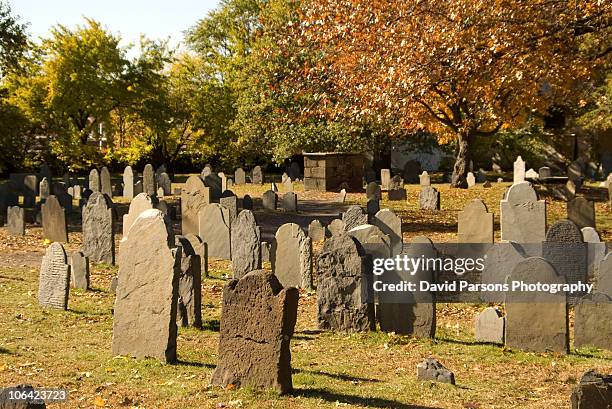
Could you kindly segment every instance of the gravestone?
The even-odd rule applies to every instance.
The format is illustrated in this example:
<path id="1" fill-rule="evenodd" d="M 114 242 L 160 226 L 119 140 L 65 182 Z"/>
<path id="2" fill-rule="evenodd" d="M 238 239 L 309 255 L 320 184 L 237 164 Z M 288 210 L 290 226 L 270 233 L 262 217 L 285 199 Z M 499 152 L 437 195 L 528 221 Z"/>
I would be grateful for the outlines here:
<path id="1" fill-rule="evenodd" d="M 540 167 L 538 173 L 538 179 L 543 180 L 547 179 L 551 177 L 552 177 L 551 169 L 549 167 L 543 166 L 545 167 Z"/>
<path id="2" fill-rule="evenodd" d="M 292 162 L 288 170 L 289 171 L 288 173 L 289 177 L 293 180 L 297 180 L 301 178 L 301 173 L 302 173 L 300 165 L 298 162 Z"/>
<path id="3" fill-rule="evenodd" d="M 242 203 L 242 208 L 246 210 L 253 210 L 253 201 L 250 195 L 247 194 L 243 196 Z"/>
<path id="4" fill-rule="evenodd" d="M 237 168 L 239 169 L 236 169 L 234 177 L 234 183 L 237 185 L 241 185 L 246 183 L 246 176 L 245 171 L 241 168 Z"/>
<path id="5" fill-rule="evenodd" d="M 348 231 L 347 234 L 354 238 L 359 244 L 364 253 L 372 259 L 382 258 L 386 259 L 391 257 L 391 242 L 389 236 L 385 235 L 378 227 L 368 224 L 364 224 L 356 227 Z"/>
<path id="6" fill-rule="evenodd" d="M 142 178 L 142 182 L 143 192 L 148 194 L 150 196 L 157 195 L 157 185 L 156 181 L 155 172 L 152 164 L 146 164 L 143 173 Z"/>
<path id="7" fill-rule="evenodd" d="M 202 320 L 201 307 L 202 303 L 201 284 L 201 261 L 199 256 L 191 245 L 191 242 L 183 236 L 176 236 L 176 246 L 180 248 L 180 271 L 178 287 L 177 310 L 177 315 L 176 319 L 178 324 L 184 327 L 191 326 L 197 328 L 202 328 Z"/>
<path id="8" fill-rule="evenodd" d="M 379 200 L 375 198 L 372 198 L 367 200 L 366 209 L 367 214 L 369 218 L 373 217 L 380 209 L 380 204 Z"/>
<path id="9" fill-rule="evenodd" d="M 70 262 L 71 272 L 71 281 L 72 287 L 84 290 L 88 290 L 90 282 L 89 261 L 87 257 L 81 251 L 77 251 L 72 254 Z"/>
<path id="10" fill-rule="evenodd" d="M 10 206 L 7 210 L 7 229 L 9 234 L 22 236 L 25 235 L 25 213 L 24 209 L 18 206 Z"/>
<path id="11" fill-rule="evenodd" d="M 368 200 L 373 198 L 379 200 L 381 199 L 381 190 L 379 185 L 375 182 L 371 182 L 367 184 L 366 189 L 366 197 Z"/>
<path id="12" fill-rule="evenodd" d="M 367 298 L 367 291 L 368 281 L 371 273 L 355 239 L 345 234 L 342 234 L 331 238 L 325 242 L 317 260 L 317 304 L 318 312 L 317 317 L 320 328 L 326 330 L 352 332 L 369 331 L 375 330 L 375 324 L 374 305 Z"/>
<path id="13" fill-rule="evenodd" d="M 114 234 L 113 221 L 113 203 L 107 196 L 99 192 L 92 193 L 82 211 L 83 248 L 82 251 L 88 257 L 91 262 L 98 263 L 114 264 L 115 260 Z"/>
<path id="14" fill-rule="evenodd" d="M 389 188 L 391 177 L 391 173 L 390 169 L 381 169 L 380 172 L 382 189 L 386 190 L 390 189 Z"/>
<path id="15" fill-rule="evenodd" d="M 346 231 L 350 230 L 360 225 L 368 224 L 368 217 L 367 213 L 364 213 L 361 207 L 357 205 L 351 205 L 342 215 L 342 220 L 344 223 Z"/>
<path id="16" fill-rule="evenodd" d="M 583 239 L 587 246 L 588 261 L 587 262 L 588 278 L 592 279 L 598 276 L 599 267 L 607 252 L 607 244 L 601 241 L 599 234 L 593 227 L 586 227 L 581 229 Z"/>
<path id="17" fill-rule="evenodd" d="M 467 204 L 463 211 L 459 212 L 458 219 L 458 243 L 494 243 L 494 217 L 493 213 L 488 213 L 485 203 L 480 199 L 474 199 Z"/>
<path id="18" fill-rule="evenodd" d="M 539 179 L 539 173 L 537 172 L 532 168 L 530 168 L 530 169 L 526 171 L 525 176 L 526 179 Z"/>
<path id="19" fill-rule="evenodd" d="M 511 242 L 509 243 L 498 243 L 488 249 L 484 257 L 484 267 L 481 277 L 481 283 L 492 286 L 497 285 L 503 285 L 514 268 L 517 264 L 525 259 L 527 255 L 522 247 L 516 243 Z M 505 299 L 505 293 L 498 291 L 481 291 L 480 297 L 483 302 L 496 303 L 503 303 Z"/>
<path id="20" fill-rule="evenodd" d="M 467 180 L 468 189 L 476 185 L 476 179 L 473 173 L 472 172 L 468 172 L 466 180 Z"/>
<path id="21" fill-rule="evenodd" d="M 584 295 L 575 306 L 574 337 L 574 347 L 579 348 L 589 346 L 604 349 L 609 351 L 612 350 L 612 322 L 610 318 L 612 315 L 612 299 L 609 295 L 598 293 Z"/>
<path id="22" fill-rule="evenodd" d="M 403 246 L 402 229 L 402 219 L 389 209 L 382 209 L 375 214 L 372 220 L 372 224 L 378 227 L 384 234 L 389 236 L 391 247 L 391 256 L 395 256 L 400 254 Z"/>
<path id="23" fill-rule="evenodd" d="M 250 210 L 243 210 L 238 215 L 236 220 L 232 223 L 231 230 L 231 236 L 238 239 L 232 240 L 232 260 L 233 278 L 237 279 L 241 278 L 248 273 L 255 270 L 261 269 L 262 262 L 260 241 L 261 237 L 260 229 L 257 225 L 254 215 Z"/>
<path id="24" fill-rule="evenodd" d="M 67 310 L 70 280 L 70 267 L 67 263 L 67 259 L 65 251 L 63 247 L 60 243 L 52 243 L 47 249 L 42 261 L 39 278 L 39 282 L 38 301 L 40 306 Z"/>
<path id="25" fill-rule="evenodd" d="M 200 176 L 203 179 L 208 176 L 212 174 L 212 167 L 210 164 L 206 164 L 201 172 Z"/>
<path id="26" fill-rule="evenodd" d="M 505 319 L 497 308 L 489 307 L 477 315 L 475 322 L 475 341 L 480 342 L 502 344 L 504 343 L 504 337 Z"/>
<path id="27" fill-rule="evenodd" d="M 36 197 L 38 193 L 38 180 L 36 175 L 26 175 L 23 180 L 23 186 L 24 208 L 31 208 L 35 206 L 36 202 Z"/>
<path id="28" fill-rule="evenodd" d="M 340 219 L 333 219 L 330 223 L 327 228 L 332 236 L 336 236 L 345 233 L 347 229 L 345 223 Z"/>
<path id="29" fill-rule="evenodd" d="M 513 184 L 520 183 L 525 181 L 525 163 L 522 159 L 520 155 L 518 157 L 514 163 L 513 176 Z"/>
<path id="30" fill-rule="evenodd" d="M 52 195 L 47 198 L 47 200 L 41 205 L 42 215 L 43 237 L 53 242 L 58 242 L 67 243 L 68 241 L 67 227 L 66 214 L 64 210 L 61 206 L 56 196 Z"/>
<path id="31" fill-rule="evenodd" d="M 284 288 L 274 275 L 264 270 L 256 270 L 239 279 L 235 279 L 226 284 L 223 291 L 223 296 L 218 354 L 218 363 L 212 376 L 211 383 L 219 386 L 248 387 L 267 389 L 273 389 L 280 393 L 286 393 L 292 391 L 292 377 L 290 343 L 296 324 L 299 293 L 296 288 Z"/>
<path id="32" fill-rule="evenodd" d="M 275 235 L 275 240 L 272 244 L 270 252 L 270 261 L 272 265 L 272 270 L 282 285 L 306 289 L 311 291 L 313 283 L 313 265 L 312 240 L 304 234 L 300 226 L 294 223 L 286 223 L 279 227 Z"/>
<path id="33" fill-rule="evenodd" d="M 82 198 L 82 187 L 79 185 L 75 185 L 72 187 L 73 191 L 73 197 L 74 199 L 79 200 Z"/>
<path id="34" fill-rule="evenodd" d="M 271 247 L 269 243 L 267 242 L 261 242 L 261 248 L 262 262 L 270 262 L 270 255 Z"/>
<path id="35" fill-rule="evenodd" d="M 222 193 L 228 189 L 227 184 L 227 179 L 226 175 L 222 172 L 220 172 L 216 175 L 220 178 L 221 184 L 221 191 Z"/>
<path id="36" fill-rule="evenodd" d="M 501 240 L 506 241 L 514 241 L 520 243 L 538 243 L 544 241 L 546 232 L 546 202 L 543 200 L 538 200 L 536 193 L 529 182 L 520 182 L 512 185 L 506 193 L 506 198 L 500 201 Z"/>
<path id="37" fill-rule="evenodd" d="M 137 180 L 134 186 L 134 195 L 137 195 L 144 192 L 144 188 L 143 185 L 142 180 Z"/>
<path id="38" fill-rule="evenodd" d="M 315 219 L 309 225 L 308 231 L 308 235 L 313 242 L 320 242 L 325 240 L 326 234 L 326 229 L 320 221 Z"/>
<path id="39" fill-rule="evenodd" d="M 125 355 L 141 358 L 149 357 L 159 359 L 165 362 L 176 362 L 177 313 L 181 252 L 180 246 L 173 251 L 174 239 L 170 224 L 158 209 L 148 209 L 140 215 L 130 230 L 126 239 L 121 242 L 119 254 L 119 270 L 114 309 L 112 349 L 112 355 Z"/>
<path id="40" fill-rule="evenodd" d="M 198 216 L 199 220 L 199 236 L 208 245 L 208 256 L 221 259 L 231 260 L 230 210 L 216 203 L 211 203 L 201 209 Z"/>
<path id="41" fill-rule="evenodd" d="M 579 228 L 590 227 L 596 228 L 595 222 L 596 220 L 594 202 L 582 197 L 576 197 L 567 202 L 567 209 L 568 219 L 575 223 Z"/>
<path id="42" fill-rule="evenodd" d="M 407 194 L 405 189 L 404 188 L 401 188 L 397 189 L 390 189 L 388 192 L 388 200 L 391 201 L 403 201 L 407 199 Z"/>
<path id="43" fill-rule="evenodd" d="M 339 203 L 344 204 L 344 203 L 346 199 L 347 192 L 344 188 L 340 190 L 339 197 Z"/>
<path id="44" fill-rule="evenodd" d="M 419 203 L 420 209 L 425 210 L 440 210 L 440 193 L 434 188 L 430 186 L 424 186 L 420 192 L 419 197 Z"/>
<path id="45" fill-rule="evenodd" d="M 229 210 L 230 220 L 230 225 L 233 224 L 234 220 L 237 218 L 238 212 L 237 196 L 233 195 L 230 196 L 222 197 L 219 199 L 219 203 L 222 207 L 223 206 Z"/>
<path id="46" fill-rule="evenodd" d="M 510 348 L 532 352 L 554 352 L 567 355 L 569 348 L 568 311 L 566 301 L 566 292 L 560 291 L 554 294 L 547 292 L 527 292 L 509 291 L 505 296 L 506 321 L 505 334 L 505 345 Z M 565 278 L 557 274 L 553 266 L 544 259 L 537 257 L 531 257 L 517 264 L 509 277 L 509 282 L 520 281 L 529 284 L 545 283 L 552 284 L 566 284 Z"/>
<path id="47" fill-rule="evenodd" d="M 453 373 L 445 367 L 442 363 L 437 360 L 433 358 L 428 358 L 421 362 L 417 366 L 417 380 L 424 381 L 433 381 L 443 383 L 447 383 L 455 386 L 455 378 Z"/>
<path id="48" fill-rule="evenodd" d="M 191 247 L 194 250 L 195 254 L 199 256 L 200 262 L 200 277 L 208 277 L 208 253 L 207 244 L 203 242 L 201 238 L 194 234 L 186 234 L 188 235 L 181 236 L 190 242 Z"/>
<path id="49" fill-rule="evenodd" d="M 123 197 L 130 200 L 134 198 L 135 194 L 134 193 L 134 174 L 131 166 L 126 166 L 124 170 L 123 177 Z"/>
<path id="50" fill-rule="evenodd" d="M 283 195 L 283 197 L 282 202 L 284 211 L 286 212 L 297 213 L 298 211 L 298 200 L 297 196 L 298 195 L 293 192 L 288 192 Z"/>
<path id="51" fill-rule="evenodd" d="M 574 387 L 571 397 L 571 409 L 609 409 L 612 404 L 612 376 L 599 374 L 593 370 L 588 370 L 582 377 L 579 384 Z"/>
<path id="52" fill-rule="evenodd" d="M 292 178 L 287 178 L 283 183 L 283 188 L 285 192 L 293 192 L 293 183 L 291 179 Z"/>
<path id="53" fill-rule="evenodd" d="M 203 208 L 211 202 L 210 191 L 199 176 L 190 176 L 187 180 L 181 192 L 181 227 L 183 235 L 192 234 L 197 234 L 199 229 L 198 222 L 198 214 Z"/>
<path id="54" fill-rule="evenodd" d="M 276 210 L 277 206 L 278 197 L 276 193 L 271 190 L 267 190 L 269 191 L 264 192 L 262 196 L 262 205 L 264 209 L 269 210 Z"/>
<path id="55" fill-rule="evenodd" d="M 139 194 L 130 202 L 129 209 L 127 214 L 123 215 L 123 238 L 127 237 L 129 230 L 140 214 L 147 210 L 155 208 L 157 203 L 153 198 L 144 192 Z"/>
<path id="56" fill-rule="evenodd" d="M 101 193 L 105 194 L 110 198 L 114 197 L 113 196 L 111 181 L 110 173 L 107 167 L 103 167 L 100 172 L 100 189 Z"/>
<path id="57" fill-rule="evenodd" d="M 419 183 L 419 175 L 422 171 L 421 165 L 418 161 L 414 160 L 408 160 L 403 167 L 403 171 L 402 175 L 404 180 L 408 183 Z"/>
<path id="58" fill-rule="evenodd" d="M 253 184 L 258 184 L 260 185 L 264 183 L 264 176 L 260 166 L 255 166 L 252 171 L 251 182 Z"/>
<path id="59" fill-rule="evenodd" d="M 404 185 L 404 183 L 403 179 L 400 175 L 396 175 L 391 178 L 389 189 L 390 190 L 392 190 L 403 189 Z"/>
<path id="60" fill-rule="evenodd" d="M 41 181 L 39 185 L 39 191 L 40 201 L 43 202 L 45 201 L 47 197 L 51 194 L 51 187 L 48 179 L 46 177 L 41 180 Z"/>
<path id="61" fill-rule="evenodd" d="M 202 178 L 203 179 L 205 186 L 209 187 L 210 191 L 211 200 L 217 200 L 221 197 L 222 191 L 222 182 L 220 177 L 212 173 Z"/>
<path id="62" fill-rule="evenodd" d="M 158 179 L 158 184 L 161 189 L 163 189 L 163 196 L 170 196 L 172 193 L 171 185 L 171 181 L 169 175 L 165 172 L 163 172 L 159 174 Z"/>
<path id="63" fill-rule="evenodd" d="M 101 190 L 101 181 L 100 176 L 97 169 L 92 169 L 89 174 L 89 184 L 88 188 L 93 192 L 100 192 Z"/>
<path id="64" fill-rule="evenodd" d="M 427 171 L 423 171 L 421 175 L 419 176 L 420 186 L 429 186 L 431 185 L 431 181 L 430 176 Z"/>
<path id="65" fill-rule="evenodd" d="M 606 295 L 612 298 L 612 252 L 609 252 L 602 261 L 599 267 L 598 275 L 596 284 L 595 288 L 598 292 Z"/>

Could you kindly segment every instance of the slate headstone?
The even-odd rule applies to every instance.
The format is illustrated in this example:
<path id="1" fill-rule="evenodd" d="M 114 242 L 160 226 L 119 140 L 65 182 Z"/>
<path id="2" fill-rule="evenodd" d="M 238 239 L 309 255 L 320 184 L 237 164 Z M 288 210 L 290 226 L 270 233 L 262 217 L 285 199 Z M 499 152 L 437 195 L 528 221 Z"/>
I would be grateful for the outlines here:
<path id="1" fill-rule="evenodd" d="M 458 243 L 493 243 L 494 239 L 494 234 L 493 230 L 494 222 L 492 213 L 488 213 L 485 203 L 480 199 L 474 199 L 466 205 L 463 211 L 459 212 L 458 219 Z"/>
<path id="2" fill-rule="evenodd" d="M 192 234 L 197 234 L 199 229 L 198 222 L 199 224 L 198 214 L 203 208 L 211 202 L 210 191 L 199 176 L 192 175 L 187 180 L 181 192 L 181 226 L 183 235 Z"/>
<path id="3" fill-rule="evenodd" d="M 221 178 L 217 175 L 212 173 L 202 178 L 203 179 L 205 186 L 209 187 L 210 191 L 210 195 L 212 200 L 217 200 L 221 197 L 222 191 L 222 183 Z"/>
<path id="4" fill-rule="evenodd" d="M 100 192 L 101 190 L 101 181 L 100 176 L 97 169 L 92 169 L 89 174 L 89 184 L 88 188 L 93 192 Z"/>
<path id="5" fill-rule="evenodd" d="M 231 249 L 230 210 L 216 203 L 212 203 L 200 209 L 199 218 L 199 231 L 198 236 L 208 245 L 208 256 L 221 259 L 231 260 Z"/>
<path id="6" fill-rule="evenodd" d="M 501 200 L 500 208 L 501 230 L 501 239 L 505 241 L 514 241 L 520 243 L 536 243 L 544 241 L 546 232 L 546 202 L 543 200 L 539 200 L 535 191 L 529 182 L 520 182 L 512 185 L 508 191 L 505 199 Z"/>
<path id="7" fill-rule="evenodd" d="M 202 328 L 202 320 L 201 305 L 202 307 L 201 261 L 199 256 L 191 245 L 191 242 L 183 236 L 176 236 L 176 245 L 181 248 L 180 271 L 178 288 L 177 311 L 177 323 L 184 327 L 191 326 L 197 328 Z"/>
<path id="8" fill-rule="evenodd" d="M 85 290 L 89 290 L 90 280 L 89 261 L 87 257 L 81 251 L 77 251 L 72 254 L 70 262 L 71 272 L 71 283 L 74 288 Z"/>
<path id="9" fill-rule="evenodd" d="M 342 220 L 345 224 L 345 228 L 347 231 L 352 229 L 360 225 L 368 224 L 368 217 L 367 213 L 364 213 L 361 207 L 356 205 L 351 205 L 342 215 Z"/>
<path id="10" fill-rule="evenodd" d="M 320 242 L 325 240 L 326 234 L 326 229 L 323 225 L 319 220 L 315 219 L 309 225 L 308 231 L 308 235 L 313 242 Z"/>
<path id="11" fill-rule="evenodd" d="M 260 185 L 264 183 L 264 176 L 260 166 L 255 166 L 252 171 L 251 179 L 251 183 L 254 184 L 258 184 Z"/>
<path id="12" fill-rule="evenodd" d="M 156 181 L 155 172 L 152 164 L 146 164 L 142 176 L 142 182 L 143 192 L 148 194 L 150 196 L 157 195 L 157 185 Z"/>
<path id="13" fill-rule="evenodd" d="M 103 167 L 100 172 L 100 189 L 101 193 L 106 194 L 109 198 L 113 198 L 113 194 L 111 182 L 111 178 L 110 173 L 107 167 Z"/>
<path id="14" fill-rule="evenodd" d="M 18 206 L 10 206 L 7 210 L 7 229 L 9 234 L 22 236 L 25 235 L 25 213 L 24 209 Z"/>
<path id="15" fill-rule="evenodd" d="M 172 194 L 171 181 L 169 175 L 165 172 L 163 172 L 159 174 L 158 179 L 158 185 L 163 191 L 163 196 L 169 196 Z"/>
<path id="16" fill-rule="evenodd" d="M 264 209 L 269 210 L 276 210 L 277 206 L 278 197 L 276 193 L 271 190 L 267 190 L 269 191 L 264 192 L 262 196 L 262 205 Z"/>
<path id="17" fill-rule="evenodd" d="M 147 210 L 152 209 L 156 207 L 156 200 L 144 192 L 139 194 L 130 202 L 129 209 L 127 214 L 123 215 L 123 236 L 124 238 L 128 235 L 129 230 L 140 214 Z"/>
<path id="18" fill-rule="evenodd" d="M 232 260 L 233 278 L 237 279 L 242 277 L 248 273 L 255 270 L 261 269 L 262 261 L 260 240 L 261 242 L 261 234 L 253 213 L 249 210 L 242 210 L 232 224 L 231 229 L 231 236 L 238 239 L 232 240 Z"/>
<path id="19" fill-rule="evenodd" d="M 596 228 L 595 207 L 594 202 L 580 196 L 572 199 L 567 202 L 567 209 L 568 219 L 575 223 L 579 228 L 590 227 Z"/>
<path id="20" fill-rule="evenodd" d="M 607 243 L 602 242 L 598 232 L 593 227 L 586 227 L 581 229 L 583 239 L 587 246 L 588 260 L 587 265 L 588 275 L 589 279 L 596 278 L 599 272 L 599 267 L 607 252 Z"/>
<path id="21" fill-rule="evenodd" d="M 313 284 L 313 266 L 312 241 L 303 231 L 300 226 L 294 223 L 286 223 L 279 227 L 275 235 L 275 240 L 272 244 L 270 252 L 270 259 L 272 266 L 272 270 L 282 285 L 306 289 L 311 291 Z"/>
<path id="22" fill-rule="evenodd" d="M 60 243 L 52 243 L 47 249 L 42 261 L 39 278 L 39 282 L 38 301 L 40 306 L 67 310 L 70 280 L 70 267 L 67 263 L 66 253 L 63 247 Z"/>
<path id="23" fill-rule="evenodd" d="M 588 346 L 604 349 L 609 351 L 612 350 L 612 324 L 609 319 L 612 315 L 612 298 L 606 294 L 596 293 L 588 294 L 581 298 L 575 306 L 574 335 L 574 346 L 577 348 Z"/>
<path id="24" fill-rule="evenodd" d="M 296 213 L 298 212 L 298 200 L 297 196 L 298 195 L 293 192 L 288 192 L 283 195 L 282 203 L 283 209 L 285 212 Z"/>
<path id="25" fill-rule="evenodd" d="M 99 192 L 94 192 L 89 198 L 82 211 L 83 247 L 82 251 L 88 257 L 91 262 L 98 263 L 114 264 L 115 260 L 114 228 L 113 223 L 113 203 L 109 197 Z"/>
<path id="26" fill-rule="evenodd" d="M 246 176 L 245 171 L 241 168 L 237 168 L 239 169 L 236 169 L 234 177 L 234 183 L 237 185 L 241 185 L 246 183 Z"/>
<path id="27" fill-rule="evenodd" d="M 135 181 L 135 176 L 131 167 L 132 166 L 126 166 L 124 170 L 123 177 L 123 197 L 130 200 L 135 197 L 134 188 Z"/>
<path id="28" fill-rule="evenodd" d="M 384 234 L 389 236 L 391 243 L 391 255 L 395 256 L 400 254 L 403 246 L 402 229 L 402 221 L 400 217 L 395 214 L 392 210 L 386 209 L 382 209 L 375 214 L 372 220 L 372 224 L 378 227 Z"/>
<path id="29" fill-rule="evenodd" d="M 238 208 L 237 197 L 234 195 L 230 196 L 222 197 L 219 200 L 219 204 L 223 206 L 229 210 L 230 220 L 230 226 L 234 221 L 237 217 L 238 213 Z"/>
<path id="30" fill-rule="evenodd" d="M 66 214 L 64 210 L 61 206 L 56 196 L 52 195 L 47 198 L 47 200 L 41 205 L 42 213 L 43 237 L 53 242 L 58 242 L 67 243 L 68 241 L 67 227 Z"/>
<path id="31" fill-rule="evenodd" d="M 475 320 L 475 341 L 480 342 L 502 344 L 504 343 L 504 337 L 505 319 L 497 308 L 493 307 L 489 307 L 479 313 Z"/>

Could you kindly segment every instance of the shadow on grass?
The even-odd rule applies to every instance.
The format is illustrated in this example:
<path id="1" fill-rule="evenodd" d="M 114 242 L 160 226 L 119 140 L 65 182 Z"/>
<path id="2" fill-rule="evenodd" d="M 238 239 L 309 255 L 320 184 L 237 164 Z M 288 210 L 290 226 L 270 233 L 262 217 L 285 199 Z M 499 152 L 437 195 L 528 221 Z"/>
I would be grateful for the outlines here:
<path id="1" fill-rule="evenodd" d="M 12 277 L 1 275 L 0 274 L 0 279 L 3 279 L 17 281 L 24 281 L 26 280 L 20 277 Z"/>
<path id="2" fill-rule="evenodd" d="M 0 354 L 13 354 L 10 351 L 2 347 L 0 347 Z"/>
<path id="3" fill-rule="evenodd" d="M 213 319 L 211 320 L 203 320 L 201 330 L 206 330 L 210 331 L 219 332 L 220 328 L 220 321 L 217 319 Z"/>
<path id="4" fill-rule="evenodd" d="M 575 349 L 571 351 L 571 354 L 584 358 L 590 358 L 599 359 L 607 361 L 612 361 L 612 358 L 606 357 L 599 354 L 585 351 L 580 351 Z"/>
<path id="5" fill-rule="evenodd" d="M 344 394 L 323 389 L 318 389 L 296 389 L 293 391 L 293 395 L 308 398 L 322 399 L 333 404 L 337 402 L 346 404 L 357 405 L 365 407 L 380 408 L 409 409 L 443 409 L 439 407 L 429 407 L 418 405 L 407 404 L 392 400 L 383 398 L 365 397 Z"/>
<path id="6" fill-rule="evenodd" d="M 454 339 L 450 338 L 440 337 L 441 338 L 436 337 L 435 341 L 440 342 L 448 343 L 467 346 L 496 346 L 500 348 L 500 349 L 503 348 L 503 345 L 494 343 L 478 341 L 467 341 Z"/>
<path id="7" fill-rule="evenodd" d="M 198 362 L 188 361 L 178 359 L 176 362 L 176 365 L 183 366 L 187 366 L 201 368 L 213 369 L 217 366 L 210 364 Z"/>
<path id="8" fill-rule="evenodd" d="M 366 378 L 351 376 L 352 375 L 339 374 L 322 371 L 303 370 L 298 368 L 294 368 L 292 372 L 294 373 L 301 373 L 324 376 L 344 381 L 353 382 L 381 382 L 381 380 L 373 378 Z"/>

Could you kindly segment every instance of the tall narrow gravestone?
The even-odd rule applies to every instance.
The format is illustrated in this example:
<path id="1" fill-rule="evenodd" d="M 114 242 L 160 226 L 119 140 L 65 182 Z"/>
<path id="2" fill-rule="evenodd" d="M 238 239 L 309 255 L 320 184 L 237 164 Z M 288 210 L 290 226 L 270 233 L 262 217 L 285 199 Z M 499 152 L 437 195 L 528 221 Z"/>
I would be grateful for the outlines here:
<path id="1" fill-rule="evenodd" d="M 183 235 L 192 234 L 198 234 L 198 214 L 204 207 L 210 203 L 210 192 L 209 188 L 205 186 L 203 180 L 198 176 L 190 176 L 181 191 L 181 215 L 182 233 Z"/>
<path id="2" fill-rule="evenodd" d="M 525 181 L 525 174 L 526 172 L 525 167 L 525 163 L 522 159 L 520 155 L 518 157 L 514 163 L 513 178 L 513 184 L 520 183 Z"/>
<path id="3" fill-rule="evenodd" d="M 68 241 L 66 215 L 64 210 L 61 206 L 56 196 L 52 195 L 47 198 L 47 200 L 41 205 L 42 215 L 43 237 L 53 242 L 60 242 L 67 243 Z"/>
<path id="4" fill-rule="evenodd" d="M 575 223 L 580 229 L 587 227 L 596 227 L 595 209 L 594 202 L 582 197 L 576 197 L 567 202 L 567 209 L 568 219 Z"/>
<path id="5" fill-rule="evenodd" d="M 505 199 L 501 200 L 500 210 L 501 228 L 501 239 L 504 241 L 512 241 L 520 243 L 538 243 L 544 241 L 546 232 L 546 202 L 543 200 L 539 200 L 535 191 L 531 186 L 529 182 L 520 182 L 512 185 L 508 191 Z"/>
<path id="6" fill-rule="evenodd" d="M 60 243 L 52 243 L 47 249 L 41 265 L 39 280 L 39 284 L 38 301 L 41 306 L 67 310 L 68 301 L 70 278 L 70 268 L 67 262 L 66 252 Z"/>
<path id="7" fill-rule="evenodd" d="M 241 168 L 237 168 L 239 169 L 236 169 L 234 177 L 234 183 L 237 185 L 241 185 L 246 183 L 246 176 L 245 171 Z"/>
<path id="8" fill-rule="evenodd" d="M 459 212 L 458 219 L 458 243 L 493 243 L 494 239 L 493 224 L 493 213 L 488 213 L 485 203 L 480 199 L 474 199 L 465 207 L 463 211 Z"/>
<path id="9" fill-rule="evenodd" d="M 391 255 L 394 256 L 401 254 L 403 242 L 402 233 L 402 219 L 389 209 L 382 209 L 376 213 L 371 223 L 376 226 L 385 234 L 389 236 L 391 243 Z"/>
<path id="10" fill-rule="evenodd" d="M 7 210 L 7 229 L 9 234 L 22 236 L 25 235 L 25 213 L 24 209 L 18 206 L 10 206 Z"/>
<path id="11" fill-rule="evenodd" d="M 208 256 L 221 259 L 231 260 L 231 245 L 230 214 L 228 209 L 216 203 L 211 203 L 203 208 L 199 214 L 199 235 L 204 242 L 208 245 Z"/>
<path id="12" fill-rule="evenodd" d="M 98 169 L 92 169 L 89 174 L 89 189 L 93 192 L 100 192 L 101 190 L 101 183 L 100 176 L 97 170 Z"/>
<path id="13" fill-rule="evenodd" d="M 260 166 L 255 166 L 252 171 L 251 182 L 254 184 L 258 184 L 260 185 L 264 183 L 264 176 Z"/>
<path id="14" fill-rule="evenodd" d="M 283 224 L 277 231 L 272 245 L 270 257 L 271 257 L 272 270 L 282 285 L 307 289 L 312 290 L 312 240 L 306 236 L 300 226 L 294 223 Z"/>
<path id="15" fill-rule="evenodd" d="M 123 197 L 131 200 L 135 196 L 134 192 L 135 178 L 134 172 L 130 166 L 126 166 L 124 170 L 123 177 Z"/>
<path id="16" fill-rule="evenodd" d="M 112 201 L 105 195 L 95 191 L 89 198 L 83 209 L 82 223 L 83 227 L 83 252 L 93 263 L 99 263 L 114 264 L 115 260 L 113 217 Z"/>
<path id="17" fill-rule="evenodd" d="M 190 240 L 183 236 L 176 236 L 176 245 L 181 247 L 181 251 L 179 285 L 177 305 L 177 320 L 178 324 L 185 327 L 190 326 L 197 328 L 202 328 L 202 323 L 201 306 L 202 302 L 201 281 L 201 262 L 200 257 L 192 246 Z"/>
<path id="18" fill-rule="evenodd" d="M 181 250 L 180 246 L 173 253 L 174 237 L 170 226 L 160 210 L 151 209 L 142 213 L 131 228 L 126 239 L 121 242 L 119 254 L 119 271 L 114 310 L 112 351 L 113 355 L 127 355 L 139 358 L 152 357 L 167 362 L 176 362 L 176 348 L 177 326 L 176 322 L 180 269 Z"/>
<path id="19" fill-rule="evenodd" d="M 39 184 L 39 191 L 40 201 L 43 202 L 45 201 L 47 197 L 51 194 L 51 187 L 50 182 L 46 177 L 44 178 L 43 178 Z"/>
<path id="20" fill-rule="evenodd" d="M 587 294 L 576 304 L 575 309 L 574 344 L 576 348 L 588 346 L 610 350 L 612 350 L 612 320 L 609 319 L 612 315 L 612 298 L 608 295 L 600 293 Z"/>
<path id="21" fill-rule="evenodd" d="M 146 210 L 155 208 L 156 203 L 151 196 L 144 192 L 139 194 L 130 202 L 129 209 L 128 213 L 123 216 L 123 236 L 126 237 L 131 227 L 140 214 Z"/>
<path id="22" fill-rule="evenodd" d="M 154 168 L 152 164 L 146 164 L 143 172 L 142 179 L 143 192 L 144 192 L 152 196 L 157 194 L 157 186 Z"/>
<path id="23" fill-rule="evenodd" d="M 278 195 L 273 191 L 271 190 L 267 190 L 269 191 L 264 192 L 262 196 L 262 205 L 264 209 L 269 210 L 276 210 L 277 206 L 278 199 Z"/>
<path id="24" fill-rule="evenodd" d="M 89 261 L 87 257 L 80 251 L 79 251 L 72 254 L 70 263 L 71 269 L 71 283 L 74 288 L 85 290 L 89 289 L 90 278 L 89 267 Z"/>
<path id="25" fill-rule="evenodd" d="M 234 279 L 224 286 L 221 320 L 218 364 L 213 374 L 211 383 L 219 386 L 250 387 L 275 390 L 280 393 L 290 392 L 292 388 L 290 343 L 296 323 L 299 292 L 294 288 L 284 288 L 273 274 L 263 270 L 256 270 L 239 279 Z"/>
<path id="26" fill-rule="evenodd" d="M 389 188 L 391 177 L 391 173 L 390 169 L 381 169 L 380 173 L 381 177 L 381 181 L 382 189 L 386 190 L 390 189 Z"/>
<path id="27" fill-rule="evenodd" d="M 260 230 L 256 223 L 253 213 L 249 210 L 242 210 L 239 214 L 231 226 L 231 236 L 239 239 L 231 241 L 233 278 L 240 279 L 249 272 L 260 269 L 262 264 L 260 238 Z"/>
<path id="28" fill-rule="evenodd" d="M 110 173 L 107 167 L 103 167 L 100 172 L 100 187 L 101 193 L 107 194 L 106 195 L 110 198 L 114 197 L 113 196 L 112 188 L 111 179 Z"/>

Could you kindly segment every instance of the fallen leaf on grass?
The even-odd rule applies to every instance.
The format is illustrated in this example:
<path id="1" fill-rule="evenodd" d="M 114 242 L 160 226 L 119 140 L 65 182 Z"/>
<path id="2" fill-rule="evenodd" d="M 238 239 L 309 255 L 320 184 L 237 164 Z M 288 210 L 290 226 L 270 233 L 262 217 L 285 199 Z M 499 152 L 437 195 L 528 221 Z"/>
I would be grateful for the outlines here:
<path id="1" fill-rule="evenodd" d="M 99 396 L 96 396 L 96 397 L 93 402 L 94 406 L 97 407 L 103 407 L 106 405 L 106 401 Z"/>

